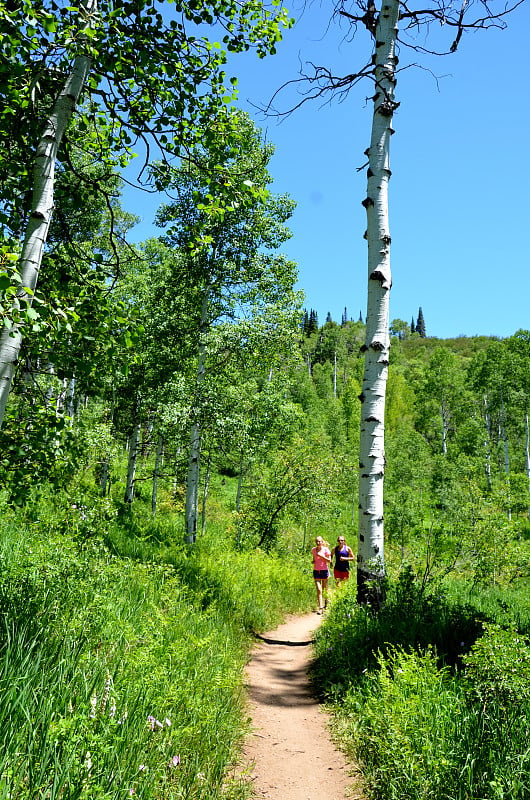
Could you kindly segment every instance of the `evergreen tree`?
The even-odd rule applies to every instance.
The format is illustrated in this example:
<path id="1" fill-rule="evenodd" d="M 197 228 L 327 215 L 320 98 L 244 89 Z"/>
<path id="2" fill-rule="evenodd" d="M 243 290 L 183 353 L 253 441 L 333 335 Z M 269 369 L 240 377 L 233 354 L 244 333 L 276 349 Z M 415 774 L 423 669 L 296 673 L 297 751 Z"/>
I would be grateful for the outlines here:
<path id="1" fill-rule="evenodd" d="M 331 315 L 332 314 L 328 311 L 326 319 L 326 324 L 331 323 L 333 321 Z"/>
<path id="2" fill-rule="evenodd" d="M 347 309 L 345 306 L 344 311 L 342 317 L 342 325 L 345 325 L 347 322 Z"/>
<path id="3" fill-rule="evenodd" d="M 308 322 L 306 331 L 306 335 L 308 336 L 317 331 L 319 327 L 318 321 L 318 317 L 317 313 L 314 309 L 310 309 Z"/>
<path id="4" fill-rule="evenodd" d="M 361 312 L 360 310 L 359 317 L 358 321 L 361 323 L 363 323 L 362 310 Z"/>
<path id="5" fill-rule="evenodd" d="M 410 329 L 412 334 L 416 332 L 416 327 L 414 317 L 412 317 L 411 322 Z"/>
<path id="6" fill-rule="evenodd" d="M 421 307 L 419 307 L 418 315 L 416 325 L 416 331 L 421 337 L 426 338 L 426 331 L 423 313 Z"/>

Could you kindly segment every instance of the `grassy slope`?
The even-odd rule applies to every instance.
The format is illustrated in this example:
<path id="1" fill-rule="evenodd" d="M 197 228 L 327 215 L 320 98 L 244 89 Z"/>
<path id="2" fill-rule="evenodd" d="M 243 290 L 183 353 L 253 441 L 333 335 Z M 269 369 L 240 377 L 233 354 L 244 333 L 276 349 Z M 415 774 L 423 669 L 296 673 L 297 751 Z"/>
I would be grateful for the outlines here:
<path id="1" fill-rule="evenodd" d="M 66 497 L 54 497 L 19 513 L 3 508 L 0 536 L 0 731 L 0 798 L 100 798 L 233 798 L 245 796 L 245 785 L 226 779 L 247 722 L 242 706 L 241 677 L 252 633 L 273 626 L 286 612 L 306 609 L 312 598 L 312 586 L 295 564 L 260 553 L 235 553 L 217 524 L 191 554 L 178 543 L 171 513 L 153 525 L 149 515 L 121 518 L 107 501 L 70 502 Z"/>

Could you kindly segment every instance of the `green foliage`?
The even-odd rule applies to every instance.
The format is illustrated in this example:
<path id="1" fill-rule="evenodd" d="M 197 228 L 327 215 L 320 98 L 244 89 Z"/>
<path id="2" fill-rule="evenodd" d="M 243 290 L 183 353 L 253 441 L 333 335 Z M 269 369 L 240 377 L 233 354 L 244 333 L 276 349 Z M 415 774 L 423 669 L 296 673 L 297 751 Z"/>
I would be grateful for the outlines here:
<path id="1" fill-rule="evenodd" d="M 357 681 L 365 669 L 373 669 L 378 652 L 385 654 L 393 645 L 408 649 L 432 647 L 444 663 L 454 665 L 459 664 L 462 654 L 468 650 L 479 634 L 481 614 L 471 605 L 448 600 L 442 590 L 428 593 L 409 568 L 405 568 L 394 582 L 387 584 L 385 602 L 378 614 L 369 609 L 357 606 L 354 585 L 337 594 L 325 625 L 317 633 L 315 671 L 329 687 Z"/>
<path id="2" fill-rule="evenodd" d="M 509 797 L 524 800 L 528 795 L 529 756 L 527 739 L 530 716 L 530 651 L 528 637 L 520 631 L 529 629 L 527 593 L 490 591 L 488 602 L 483 592 L 468 595 L 466 604 L 461 598 L 461 582 L 451 585 L 448 594 L 427 595 L 409 571 L 404 571 L 395 585 L 391 583 L 387 590 L 387 601 L 378 614 L 354 605 L 351 586 L 335 595 L 329 615 L 317 635 L 316 685 L 323 688 L 336 713 L 339 739 L 360 763 L 370 796 L 379 800 L 498 800 Z"/>
<path id="3" fill-rule="evenodd" d="M 359 744 L 357 752 L 362 761 L 373 798 L 389 800 L 416 799 L 430 800 L 453 797 L 449 792 L 454 788 L 456 754 L 458 750 L 464 704 L 461 694 L 446 670 L 438 669 L 436 656 L 430 651 L 422 653 L 407 653 L 395 648 L 384 657 L 379 653 L 377 668 L 366 680 L 363 694 L 359 697 L 350 692 L 346 696 L 341 716 L 357 715 L 353 736 Z"/>
<path id="4" fill-rule="evenodd" d="M 527 639 L 517 632 L 514 623 L 506 630 L 499 625 L 485 622 L 483 635 L 475 642 L 471 652 L 465 655 L 463 659 L 471 689 L 476 693 L 485 714 L 489 717 L 493 711 L 516 717 L 530 704 L 530 645 Z"/>
<path id="5" fill-rule="evenodd" d="M 333 456 L 328 447 L 295 439 L 290 446 L 271 454 L 266 463 L 259 465 L 259 478 L 255 479 L 242 507 L 240 520 L 241 530 L 240 542 L 243 547 L 262 547 L 270 551 L 277 542 L 281 526 L 287 515 L 298 522 L 306 521 L 331 523 L 340 514 L 340 504 L 351 481 L 351 472 Z"/>

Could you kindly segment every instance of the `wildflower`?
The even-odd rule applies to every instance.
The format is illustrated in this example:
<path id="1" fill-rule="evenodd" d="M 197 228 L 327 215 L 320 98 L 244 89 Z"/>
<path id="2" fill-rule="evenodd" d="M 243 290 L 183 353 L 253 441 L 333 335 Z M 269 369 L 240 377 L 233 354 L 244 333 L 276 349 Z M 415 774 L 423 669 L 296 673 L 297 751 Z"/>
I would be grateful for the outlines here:
<path id="1" fill-rule="evenodd" d="M 180 755 L 174 755 L 171 759 L 169 763 L 170 768 L 171 767 L 176 767 L 180 765 L 180 761 L 181 761 Z"/>
<path id="2" fill-rule="evenodd" d="M 90 719 L 91 718 L 95 718 L 96 714 L 98 700 L 97 695 L 93 694 L 90 700 L 90 702 L 91 710 L 89 714 Z"/>
<path id="3" fill-rule="evenodd" d="M 113 700 L 112 704 L 109 709 L 109 715 L 110 717 L 114 717 L 116 713 L 116 709 L 117 710 L 115 702 Z"/>
<path id="4" fill-rule="evenodd" d="M 166 717 L 165 720 L 165 724 L 169 727 L 171 726 L 171 722 L 169 718 Z"/>
<path id="5" fill-rule="evenodd" d="M 133 796 L 135 794 L 135 790 L 134 788 L 130 788 L 128 792 L 129 796 Z"/>
<path id="6" fill-rule="evenodd" d="M 147 768 L 145 764 L 140 764 L 138 769 L 140 770 L 138 771 L 145 771 Z"/>
<path id="7" fill-rule="evenodd" d="M 164 728 L 163 727 L 163 723 L 162 723 L 152 715 L 149 715 L 147 719 L 150 725 L 152 731 L 154 731 L 156 727 Z"/>
<path id="8" fill-rule="evenodd" d="M 90 771 L 93 765 L 90 752 L 87 751 L 85 758 L 85 768 L 89 771 Z"/>
<path id="9" fill-rule="evenodd" d="M 112 683 L 113 682 L 109 674 L 105 682 L 104 689 L 101 701 L 101 711 L 103 712 L 105 709 L 108 701 Z"/>

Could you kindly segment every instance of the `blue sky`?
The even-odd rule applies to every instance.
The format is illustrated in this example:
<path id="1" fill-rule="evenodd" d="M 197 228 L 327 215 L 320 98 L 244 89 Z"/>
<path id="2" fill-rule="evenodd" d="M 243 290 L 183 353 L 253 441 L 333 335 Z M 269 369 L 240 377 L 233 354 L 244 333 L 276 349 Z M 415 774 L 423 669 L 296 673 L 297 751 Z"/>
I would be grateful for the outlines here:
<path id="1" fill-rule="evenodd" d="M 394 119 L 391 149 L 390 215 L 393 284 L 389 319 L 411 320 L 422 306 L 428 336 L 444 337 L 481 335 L 508 336 L 520 328 L 530 329 L 530 122 L 528 42 L 530 7 L 525 3 L 508 20 L 507 30 L 477 31 L 464 36 L 455 55 L 433 58 L 401 48 L 396 98 L 401 104 Z M 366 190 L 366 171 L 356 171 L 367 160 L 363 153 L 370 140 L 372 86 L 363 82 L 342 101 L 312 101 L 280 121 L 259 111 L 284 82 L 298 77 L 300 64 L 308 61 L 328 67 L 340 75 L 357 71 L 369 58 L 370 42 L 362 29 L 352 41 L 345 26 L 329 23 L 330 10 L 314 2 L 303 11 L 287 6 L 298 21 L 279 44 L 277 55 L 260 61 L 253 54 L 234 56 L 227 72 L 239 78 L 239 105 L 249 111 L 277 149 L 270 165 L 274 192 L 290 194 L 298 204 L 290 224 L 294 236 L 281 250 L 299 265 L 299 286 L 306 294 L 306 307 L 316 309 L 322 325 L 328 312 L 339 322 L 345 307 L 353 320 L 365 315 L 367 282 L 364 197 Z M 132 232 L 137 240 L 155 234 L 151 221 L 157 203 L 144 196 L 132 200 L 128 191 L 123 205 L 142 216 L 142 223 Z M 278 95 L 277 106 L 284 111 L 302 99 L 293 88 Z M 450 32 L 435 25 L 424 45 L 447 34 L 445 49 L 451 44 Z"/>

